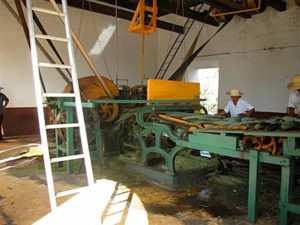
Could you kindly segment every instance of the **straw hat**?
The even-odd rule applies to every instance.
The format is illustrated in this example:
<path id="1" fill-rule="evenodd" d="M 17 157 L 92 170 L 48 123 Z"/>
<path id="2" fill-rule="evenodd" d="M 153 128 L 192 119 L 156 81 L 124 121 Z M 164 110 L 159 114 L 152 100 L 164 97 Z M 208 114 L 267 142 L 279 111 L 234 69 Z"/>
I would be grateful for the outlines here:
<path id="1" fill-rule="evenodd" d="M 228 92 L 226 92 L 226 94 L 232 97 L 239 96 L 241 96 L 245 94 L 243 93 L 239 90 L 240 89 L 235 88 L 233 89 Z"/>
<path id="2" fill-rule="evenodd" d="M 296 90 L 300 89 L 300 74 L 296 74 L 295 76 L 294 74 L 293 81 L 289 84 L 288 84 L 287 88 L 290 90 Z"/>

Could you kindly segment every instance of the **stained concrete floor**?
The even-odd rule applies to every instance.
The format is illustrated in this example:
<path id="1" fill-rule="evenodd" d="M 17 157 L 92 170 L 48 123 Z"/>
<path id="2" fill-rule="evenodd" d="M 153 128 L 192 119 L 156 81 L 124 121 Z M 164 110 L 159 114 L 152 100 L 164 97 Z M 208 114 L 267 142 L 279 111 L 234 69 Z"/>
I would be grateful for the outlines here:
<path id="1" fill-rule="evenodd" d="M 124 162 L 117 157 L 106 158 L 106 167 L 101 167 L 96 159 L 92 159 L 95 178 L 99 180 L 107 180 L 125 188 L 138 199 L 129 203 L 125 201 L 125 208 L 130 208 L 129 212 L 137 218 L 141 215 L 140 224 L 159 225 L 179 225 L 183 224 L 190 225 L 212 225 L 216 224 L 225 225 L 239 224 L 244 225 L 251 224 L 247 219 L 247 176 L 227 175 L 215 175 L 193 185 L 187 185 L 176 191 L 171 191 L 159 186 L 145 181 L 142 177 L 127 170 Z M 41 157 L 22 159 L 0 164 L 0 224 L 32 224 L 40 219 L 50 212 L 43 162 Z M 258 203 L 258 214 L 259 218 L 257 224 L 278 224 L 278 202 L 279 190 L 276 183 L 260 182 L 260 195 Z M 83 174 L 79 172 L 79 163 L 75 167 L 76 173 L 69 174 L 65 172 L 65 168 L 53 168 L 58 173 L 55 177 L 57 192 L 85 185 L 86 180 Z M 25 147 L 14 150 L 4 151 L 13 147 L 39 142 L 38 137 L 25 137 L 21 138 L 9 138 L 7 143 L 0 143 L 0 160 L 8 157 L 17 155 L 29 147 Z M 128 218 L 112 222 L 107 218 L 106 223 L 101 217 L 102 224 L 138 224 L 129 219 L 131 214 L 127 212 Z M 292 224 L 299 224 L 299 218 L 293 217 Z M 60 204 L 67 200 L 67 198 L 59 199 Z M 142 217 L 147 219 L 142 224 Z"/>

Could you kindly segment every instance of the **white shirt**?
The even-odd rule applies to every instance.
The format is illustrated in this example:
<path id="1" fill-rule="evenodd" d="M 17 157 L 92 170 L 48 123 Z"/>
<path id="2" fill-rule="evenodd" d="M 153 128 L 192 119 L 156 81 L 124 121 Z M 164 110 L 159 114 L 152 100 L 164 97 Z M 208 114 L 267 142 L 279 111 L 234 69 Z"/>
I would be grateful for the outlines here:
<path id="1" fill-rule="evenodd" d="M 298 91 L 299 90 L 293 90 L 295 91 L 290 91 L 288 102 L 288 107 L 290 107 L 294 108 L 294 112 L 297 114 L 300 114 L 300 95 Z"/>
<path id="2" fill-rule="evenodd" d="M 229 100 L 227 104 L 227 105 L 224 110 L 226 113 L 230 113 L 231 118 L 232 117 L 236 117 L 240 115 L 238 114 L 244 113 L 254 108 L 253 106 L 248 103 L 248 102 L 241 98 L 240 97 L 236 105 L 235 106 L 232 100 Z"/>

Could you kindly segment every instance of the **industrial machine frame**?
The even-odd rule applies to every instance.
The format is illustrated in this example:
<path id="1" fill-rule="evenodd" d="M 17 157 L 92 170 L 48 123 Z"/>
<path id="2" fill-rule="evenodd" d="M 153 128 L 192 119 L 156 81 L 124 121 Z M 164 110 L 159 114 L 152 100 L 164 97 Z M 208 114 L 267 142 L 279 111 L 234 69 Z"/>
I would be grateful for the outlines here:
<path id="1" fill-rule="evenodd" d="M 169 125 L 152 121 L 145 120 L 147 114 L 179 110 L 186 108 L 198 108 L 204 106 L 192 104 L 197 101 L 198 103 L 204 99 L 174 100 L 121 100 L 112 99 L 108 100 L 89 100 L 88 103 L 83 103 L 83 107 L 95 108 L 99 104 L 103 103 L 120 104 L 146 104 L 136 111 L 136 120 L 142 131 L 135 135 L 138 139 L 141 147 L 141 161 L 142 165 L 147 165 L 147 156 L 151 153 L 156 153 L 161 155 L 165 159 L 168 174 L 172 176 L 176 175 L 175 164 L 175 157 L 181 151 L 187 148 L 203 151 L 204 150 L 217 155 L 246 160 L 249 161 L 248 207 L 248 220 L 254 223 L 257 219 L 257 212 L 256 208 L 257 202 L 257 194 L 259 175 L 259 163 L 266 163 L 281 166 L 281 176 L 280 199 L 279 205 L 280 213 L 280 224 L 284 225 L 288 223 L 288 214 L 291 212 L 300 215 L 300 206 L 291 202 L 294 186 L 294 181 L 295 159 L 300 156 L 300 132 L 294 131 L 277 131 L 271 132 L 243 130 L 204 129 L 195 129 L 191 132 L 184 132 L 181 128 L 176 131 L 171 129 Z M 277 156 L 271 155 L 267 152 L 250 149 L 245 150 L 241 146 L 241 136 L 251 136 L 278 137 L 283 138 L 283 152 L 281 156 Z M 101 128 L 95 130 L 97 155 L 103 160 L 102 150 Z M 72 114 L 74 103 L 64 101 L 59 104 L 58 108 L 64 108 L 67 112 L 67 120 L 73 120 Z M 72 151 L 73 135 L 72 128 L 68 128 L 67 134 L 68 142 L 66 149 L 58 149 L 58 155 L 60 150 L 65 152 Z M 176 144 L 172 149 L 163 149 L 161 145 L 161 140 L 162 136 L 166 136 Z M 155 144 L 152 146 L 147 146 L 145 138 L 151 131 L 155 136 Z M 161 176 L 154 171 L 153 171 L 154 176 Z M 68 172 L 72 169 L 68 167 Z"/>

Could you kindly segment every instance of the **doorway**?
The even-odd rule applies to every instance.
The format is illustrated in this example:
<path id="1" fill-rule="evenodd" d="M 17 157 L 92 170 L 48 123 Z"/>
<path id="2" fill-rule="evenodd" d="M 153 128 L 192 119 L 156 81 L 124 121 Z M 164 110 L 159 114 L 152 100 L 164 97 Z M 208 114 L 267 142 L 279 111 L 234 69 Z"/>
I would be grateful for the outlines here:
<path id="1" fill-rule="evenodd" d="M 204 103 L 204 105 L 208 111 L 209 114 L 216 114 L 218 111 L 218 101 L 219 79 L 219 67 L 214 67 L 212 68 L 200 68 L 195 70 L 191 73 L 188 76 L 188 81 L 193 82 L 199 82 L 200 84 L 200 98 L 203 98 L 207 100 Z"/>

